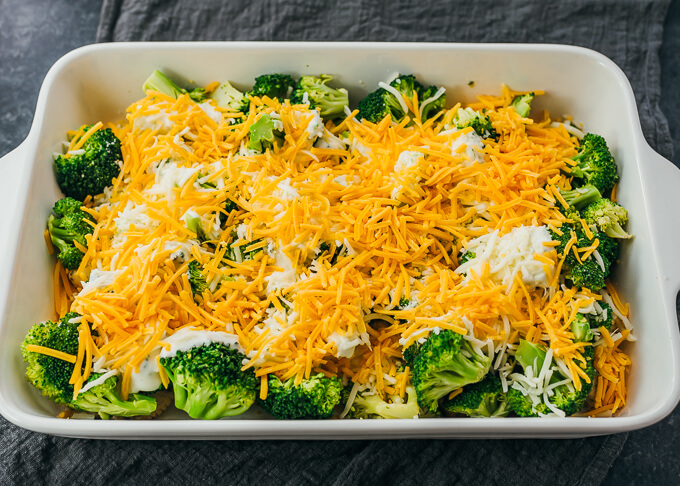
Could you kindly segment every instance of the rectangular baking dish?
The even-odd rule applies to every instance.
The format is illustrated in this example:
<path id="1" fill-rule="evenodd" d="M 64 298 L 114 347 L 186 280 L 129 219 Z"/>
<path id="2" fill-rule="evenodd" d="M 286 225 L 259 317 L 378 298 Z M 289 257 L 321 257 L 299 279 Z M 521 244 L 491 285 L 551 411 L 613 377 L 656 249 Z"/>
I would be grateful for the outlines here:
<path id="1" fill-rule="evenodd" d="M 0 414 L 17 425 L 35 431 L 66 436 L 100 438 L 153 439 L 285 439 L 444 438 L 577 437 L 615 433 L 641 428 L 659 421 L 673 410 L 680 397 L 679 361 L 680 344 L 674 298 L 680 287 L 680 259 L 674 246 L 680 241 L 680 171 L 649 147 L 642 134 L 632 89 L 622 71 L 609 59 L 588 49 L 555 45 L 325 43 L 232 43 L 128 43 L 95 45 L 77 49 L 57 61 L 43 81 L 30 134 L 20 146 L 0 160 L 4 176 L 0 181 L 0 251 Z M 167 413 L 164 420 L 64 420 L 55 418 L 56 409 L 26 382 L 19 345 L 28 329 L 36 322 L 53 317 L 52 284 L 53 261 L 46 253 L 43 232 L 52 204 L 61 197 L 52 172 L 52 157 L 68 129 L 100 120 L 111 121 L 123 118 L 126 106 L 143 95 L 140 85 L 155 67 L 177 79 L 194 80 L 199 86 L 215 80 L 230 80 L 246 88 L 259 73 L 286 72 L 296 75 L 327 73 L 334 75 L 339 85 L 347 87 L 354 104 L 383 80 L 389 80 L 397 73 L 413 73 L 429 84 L 445 85 L 449 101 L 471 101 L 480 93 L 498 93 L 502 82 L 517 90 L 545 90 L 547 94 L 535 102 L 534 114 L 545 108 L 555 115 L 570 114 L 588 129 L 605 136 L 618 162 L 622 176 L 619 193 L 620 202 L 630 211 L 629 231 L 636 237 L 623 247 L 622 260 L 613 277 L 625 299 L 630 302 L 638 342 L 629 348 L 635 363 L 629 379 L 629 400 L 620 416 L 609 418 L 546 418 L 284 421 L 266 420 L 255 411 L 233 419 L 211 422 L 186 419 L 184 415 Z"/>

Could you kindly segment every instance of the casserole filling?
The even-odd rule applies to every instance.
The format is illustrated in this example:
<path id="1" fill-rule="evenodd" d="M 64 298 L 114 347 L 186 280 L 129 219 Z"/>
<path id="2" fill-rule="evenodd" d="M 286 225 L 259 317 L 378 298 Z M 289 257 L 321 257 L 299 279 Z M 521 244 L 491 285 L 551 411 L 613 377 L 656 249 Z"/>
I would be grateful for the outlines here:
<path id="1" fill-rule="evenodd" d="M 51 399 L 74 410 L 98 413 L 100 417 L 158 415 L 171 390 L 175 405 L 193 418 L 214 419 L 241 414 L 256 403 L 280 419 L 365 418 L 409 418 L 445 415 L 474 417 L 612 415 L 626 405 L 625 377 L 631 362 L 620 345 L 633 339 L 628 309 L 608 279 L 625 239 L 626 210 L 616 203 L 617 167 L 604 139 L 570 122 L 530 111 L 534 95 L 503 87 L 500 96 L 480 96 L 475 103 L 447 105 L 445 88 L 424 86 L 408 74 L 382 84 L 350 111 L 347 90 L 331 87 L 331 76 L 264 75 L 244 94 L 227 82 L 186 90 L 156 71 L 145 84 L 146 96 L 131 105 L 123 122 L 83 126 L 73 133 L 55 162 L 57 181 L 67 197 L 56 203 L 46 231 L 47 247 L 57 255 L 53 281 L 57 319 L 33 326 L 22 346 L 29 380 Z"/>

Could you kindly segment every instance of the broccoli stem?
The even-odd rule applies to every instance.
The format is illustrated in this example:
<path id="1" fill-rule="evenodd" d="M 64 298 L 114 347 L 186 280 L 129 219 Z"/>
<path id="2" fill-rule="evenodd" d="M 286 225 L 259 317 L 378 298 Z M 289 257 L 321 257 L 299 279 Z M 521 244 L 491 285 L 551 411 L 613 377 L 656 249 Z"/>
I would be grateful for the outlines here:
<path id="1" fill-rule="evenodd" d="M 157 404 L 154 398 L 148 396 L 137 394 L 131 395 L 129 401 L 122 401 L 115 392 L 111 391 L 100 395 L 86 392 L 78 396 L 72 403 L 74 407 L 84 411 L 98 413 L 103 418 L 108 418 L 108 416 L 138 416 L 149 415 L 156 410 Z"/>
<path id="2" fill-rule="evenodd" d="M 596 187 L 588 184 L 588 185 L 568 191 L 560 191 L 561 195 L 569 205 L 574 207 L 577 209 L 581 209 L 602 198 L 602 195 Z"/>
<path id="3" fill-rule="evenodd" d="M 148 77 L 143 86 L 143 90 L 146 92 L 150 90 L 159 92 L 176 99 L 187 91 L 181 88 L 171 81 L 168 77 L 158 70 L 154 70 L 150 76 Z"/>

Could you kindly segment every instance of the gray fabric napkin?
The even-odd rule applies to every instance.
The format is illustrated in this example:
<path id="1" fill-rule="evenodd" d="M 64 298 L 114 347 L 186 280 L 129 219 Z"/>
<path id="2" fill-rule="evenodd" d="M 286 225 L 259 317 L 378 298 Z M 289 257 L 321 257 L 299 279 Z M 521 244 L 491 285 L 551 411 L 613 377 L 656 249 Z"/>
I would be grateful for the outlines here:
<path id="1" fill-rule="evenodd" d="M 231 484 L 422 484 L 459 483 L 469 485 L 517 484 L 592 485 L 601 483 L 626 441 L 627 434 L 576 440 L 444 441 L 440 440 L 236 442 L 115 442 L 57 438 L 24 431 L 1 420 L 0 425 L 0 484 L 200 484 L 217 482 Z M 407 1 L 375 2 L 352 0 L 317 2 L 296 0 L 276 1 L 232 1 L 204 0 L 200 2 L 121 0 L 104 0 L 97 41 L 186 40 L 315 40 L 493 42 L 539 42 L 575 44 L 593 48 L 610 57 L 621 66 L 633 83 L 645 135 L 653 147 L 670 158 L 672 147 L 668 126 L 659 106 L 660 93 L 658 49 L 660 45 L 668 0 L 572 0 L 556 3 L 539 0 L 481 0 L 461 2 L 421 1 L 416 6 Z"/>

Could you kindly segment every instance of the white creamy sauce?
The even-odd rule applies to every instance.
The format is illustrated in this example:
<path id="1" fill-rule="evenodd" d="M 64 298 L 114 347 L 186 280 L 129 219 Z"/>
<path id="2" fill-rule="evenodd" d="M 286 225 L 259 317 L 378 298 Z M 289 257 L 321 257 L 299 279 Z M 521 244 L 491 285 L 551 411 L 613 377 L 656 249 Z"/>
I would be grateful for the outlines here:
<path id="1" fill-rule="evenodd" d="M 275 266 L 283 268 L 283 271 L 276 271 L 264 278 L 267 285 L 266 290 L 267 294 L 273 293 L 277 291 L 281 291 L 293 284 L 297 281 L 297 276 L 294 268 L 293 267 L 291 259 L 286 255 L 272 243 L 270 243 L 267 249 L 269 256 L 275 259 Z"/>
<path id="2" fill-rule="evenodd" d="M 461 155 L 465 158 L 462 163 L 463 167 L 468 167 L 476 163 L 484 163 L 484 154 L 483 156 L 484 145 L 481 137 L 475 131 L 471 131 L 460 135 L 451 142 L 451 155 Z M 461 147 L 464 147 L 460 153 L 459 151 Z"/>
<path id="3" fill-rule="evenodd" d="M 176 332 L 172 335 L 162 340 L 161 343 L 170 344 L 169 349 L 166 350 L 164 345 L 161 349 L 160 354 L 160 358 L 170 358 L 176 356 L 178 352 L 185 352 L 193 348 L 200 347 L 215 342 L 224 344 L 243 353 L 244 351 L 239 342 L 237 335 L 216 331 L 199 330 L 191 328 L 185 328 Z"/>
<path id="4" fill-rule="evenodd" d="M 160 376 L 157 359 L 160 353 L 160 349 L 156 349 L 150 353 L 148 357 L 140 364 L 138 372 L 133 370 L 131 375 L 130 388 L 130 393 L 137 393 L 141 391 L 153 391 L 158 390 L 162 383 Z"/>

